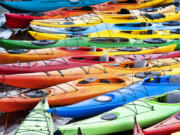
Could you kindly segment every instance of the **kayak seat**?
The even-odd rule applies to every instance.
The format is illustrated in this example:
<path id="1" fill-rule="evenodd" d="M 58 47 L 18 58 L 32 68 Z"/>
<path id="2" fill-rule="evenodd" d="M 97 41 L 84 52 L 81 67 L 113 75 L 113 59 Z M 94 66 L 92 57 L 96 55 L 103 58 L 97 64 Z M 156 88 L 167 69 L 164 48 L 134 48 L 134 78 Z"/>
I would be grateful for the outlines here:
<path id="1" fill-rule="evenodd" d="M 99 82 L 104 83 L 112 83 L 110 80 L 106 79 L 101 79 L 101 81 Z"/>
<path id="2" fill-rule="evenodd" d="M 75 24 L 75 23 L 71 21 L 67 21 L 62 23 L 65 25 L 71 25 Z"/>
<path id="3" fill-rule="evenodd" d="M 171 92 L 173 93 L 168 93 L 166 98 L 166 102 L 169 103 L 180 103 L 180 92 Z"/>
<path id="4" fill-rule="evenodd" d="M 99 61 L 104 62 L 108 62 L 109 60 L 109 56 L 107 55 L 104 55 L 100 56 L 100 57 Z"/>
<path id="5" fill-rule="evenodd" d="M 168 26 L 180 26 L 180 21 L 167 21 L 169 22 L 164 22 L 163 25 Z"/>
<path id="6" fill-rule="evenodd" d="M 109 113 L 107 114 L 103 114 L 105 115 L 101 116 L 101 119 L 106 120 L 113 120 L 118 118 L 117 114 L 113 113 Z"/>
<path id="7" fill-rule="evenodd" d="M 180 75 L 172 75 L 169 79 L 169 83 L 174 84 L 180 84 Z"/>
<path id="8" fill-rule="evenodd" d="M 133 52 L 139 51 L 143 50 L 139 47 L 123 47 L 116 49 L 119 51 L 126 51 Z"/>
<path id="9" fill-rule="evenodd" d="M 160 38 L 149 38 L 144 40 L 142 40 L 146 43 L 150 43 L 155 44 L 166 43 L 167 41 L 167 40 Z"/>
<path id="10" fill-rule="evenodd" d="M 147 66 L 148 65 L 147 61 L 143 60 L 137 60 L 134 64 L 134 68 L 143 68 Z"/>
<path id="11" fill-rule="evenodd" d="M 96 46 L 92 46 L 90 49 L 90 51 L 94 51 L 94 53 L 97 49 Z"/>
<path id="12" fill-rule="evenodd" d="M 158 10 L 157 8 L 142 8 L 144 9 L 140 9 L 140 11 L 147 12 L 154 12 Z"/>
<path id="13" fill-rule="evenodd" d="M 116 13 L 118 14 L 130 14 L 130 11 L 127 9 L 122 8 L 121 10 Z"/>
<path id="14" fill-rule="evenodd" d="M 37 41 L 32 41 L 31 43 L 39 46 L 44 45 L 51 45 L 57 42 L 53 40 L 35 40 Z"/>
<path id="15" fill-rule="evenodd" d="M 17 54 L 26 53 L 30 50 L 24 49 L 20 49 L 16 50 L 8 50 L 6 51 L 10 54 Z"/>
<path id="16" fill-rule="evenodd" d="M 174 29 L 170 31 L 170 33 L 179 34 L 180 34 L 180 29 Z"/>
<path id="17" fill-rule="evenodd" d="M 95 78 L 85 78 L 85 79 L 79 82 L 78 84 L 85 84 L 93 82 L 99 79 Z"/>
<path id="18" fill-rule="evenodd" d="M 27 13 L 29 16 L 42 16 L 46 15 L 42 12 L 31 12 Z"/>
<path id="19" fill-rule="evenodd" d="M 71 38 L 76 37 L 88 37 L 88 34 L 84 33 L 69 33 L 71 34 L 66 34 L 66 36 Z"/>
<path id="20" fill-rule="evenodd" d="M 26 96 L 32 98 L 36 98 L 43 97 L 49 95 L 49 92 L 47 91 L 38 90 L 36 91 L 32 91 L 25 94 Z"/>
<path id="21" fill-rule="evenodd" d="M 78 27 L 69 27 L 65 28 L 65 30 L 75 32 L 79 31 L 83 31 L 87 29 L 86 27 L 80 27 L 76 26 Z"/>

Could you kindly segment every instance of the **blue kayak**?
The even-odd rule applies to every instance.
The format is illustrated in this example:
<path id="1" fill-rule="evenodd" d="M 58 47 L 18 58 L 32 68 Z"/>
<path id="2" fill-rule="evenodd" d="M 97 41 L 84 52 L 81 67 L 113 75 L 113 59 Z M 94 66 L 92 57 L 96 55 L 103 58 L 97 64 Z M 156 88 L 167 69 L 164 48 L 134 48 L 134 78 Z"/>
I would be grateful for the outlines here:
<path id="1" fill-rule="evenodd" d="M 46 11 L 53 10 L 64 7 L 83 7 L 98 4 L 103 3 L 108 1 L 110 0 L 31 0 L 27 1 L 0 1 L 0 5 L 1 4 L 6 7 L 22 11 L 35 12 L 41 12 Z"/>
<path id="2" fill-rule="evenodd" d="M 170 30 L 180 28 L 180 21 L 169 21 L 171 22 L 157 23 L 144 23 L 146 22 L 138 23 L 124 23 L 112 24 L 104 23 L 88 27 L 73 27 L 63 28 L 47 27 L 43 26 L 31 25 L 29 26 L 35 31 L 37 31 L 43 33 L 61 34 L 66 34 L 83 33 L 93 33 L 108 30 L 118 30 L 122 31 L 133 30 L 142 30 L 146 29 L 151 30 Z"/>
<path id="3" fill-rule="evenodd" d="M 82 102 L 71 105 L 70 105 L 63 107 L 58 107 L 49 109 L 48 112 L 64 117 L 79 118 L 83 118 L 92 116 L 97 115 L 128 103 L 145 97 L 158 95 L 163 94 L 170 91 L 175 90 L 180 88 L 180 75 L 171 75 L 167 76 L 163 76 L 151 77 L 146 78 L 140 82 L 131 85 L 113 92 L 108 93 Z"/>

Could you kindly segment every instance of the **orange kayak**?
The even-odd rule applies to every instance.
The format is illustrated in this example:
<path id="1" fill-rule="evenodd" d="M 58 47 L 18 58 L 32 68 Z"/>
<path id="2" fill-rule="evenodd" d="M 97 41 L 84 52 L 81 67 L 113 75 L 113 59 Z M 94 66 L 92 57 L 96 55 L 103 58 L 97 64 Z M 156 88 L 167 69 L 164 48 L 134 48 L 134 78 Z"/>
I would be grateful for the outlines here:
<path id="1" fill-rule="evenodd" d="M 79 79 L 86 77 L 87 78 L 99 77 L 114 76 L 132 73 L 135 73 L 149 71 L 160 71 L 169 69 L 178 68 L 180 67 L 180 58 L 170 58 L 168 59 L 155 60 L 147 61 L 141 60 L 137 61 L 125 62 L 120 63 L 102 64 L 97 64 L 89 66 L 82 66 L 80 67 L 63 70 L 52 71 L 46 72 L 31 73 L 27 74 L 9 75 L 1 75 L 0 78 L 0 83 L 5 84 L 11 86 L 23 88 L 30 88 L 32 89 L 45 88 L 59 84 Z"/>
<path id="2" fill-rule="evenodd" d="M 0 64 L 4 64 L 20 62 L 27 62 L 34 61 L 45 60 L 62 57 L 71 56 L 77 56 L 75 55 L 82 56 L 90 56 L 97 55 L 95 56 L 107 55 L 111 56 L 118 55 L 140 54 L 152 54 L 157 53 L 170 52 L 174 51 L 177 46 L 178 45 L 168 45 L 170 46 L 166 46 L 151 48 L 146 48 L 138 49 L 138 47 L 135 51 L 131 52 L 133 51 L 122 50 L 125 48 L 102 48 L 104 49 L 94 47 L 90 48 L 91 47 L 63 47 L 53 48 L 43 49 L 31 50 L 29 51 L 25 49 L 17 50 L 8 50 L 8 54 L 6 51 L 2 51 L 0 54 Z M 38 43 L 41 43 L 39 40 Z"/>
<path id="3" fill-rule="evenodd" d="M 48 96 L 46 97 L 48 101 L 51 106 L 62 105 L 66 105 L 71 104 L 85 100 L 102 94 L 122 88 L 130 84 L 130 78 L 126 77 L 100 77 L 98 78 L 87 78 L 74 81 L 62 84 L 45 89 L 40 90 L 36 91 L 31 91 L 25 94 L 22 94 L 18 96 L 5 98 L 0 99 L 0 111 L 3 112 L 11 112 L 23 110 L 30 109 L 40 101 L 42 97 L 41 95 L 44 94 Z"/>

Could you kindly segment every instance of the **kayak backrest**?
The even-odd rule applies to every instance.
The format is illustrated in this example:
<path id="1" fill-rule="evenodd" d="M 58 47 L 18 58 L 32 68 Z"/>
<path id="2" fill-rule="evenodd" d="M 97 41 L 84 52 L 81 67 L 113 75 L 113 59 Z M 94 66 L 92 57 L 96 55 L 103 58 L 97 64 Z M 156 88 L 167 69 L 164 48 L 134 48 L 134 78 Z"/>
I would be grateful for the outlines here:
<path id="1" fill-rule="evenodd" d="M 72 37 L 70 38 L 77 37 L 88 37 L 88 34 L 86 33 L 70 33 L 65 35 L 68 37 Z"/>
<path id="2" fill-rule="evenodd" d="M 104 55 L 100 56 L 100 61 L 103 62 L 108 62 L 109 60 L 109 56 L 107 55 Z"/>
<path id="3" fill-rule="evenodd" d="M 112 83 L 110 80 L 106 79 L 101 79 L 101 81 L 99 82 L 104 83 Z"/>
<path id="4" fill-rule="evenodd" d="M 92 46 L 90 49 L 90 51 L 96 51 L 97 50 L 96 46 Z"/>
<path id="5" fill-rule="evenodd" d="M 180 75 L 172 75 L 169 79 L 169 83 L 174 84 L 180 84 Z"/>
<path id="6" fill-rule="evenodd" d="M 134 68 L 143 68 L 147 66 L 148 64 L 148 62 L 144 60 L 137 60 L 134 64 Z"/>
<path id="7" fill-rule="evenodd" d="M 77 83 L 80 84 L 85 84 L 93 82 L 99 79 L 95 78 L 85 78 L 85 79 Z"/>
<path id="8" fill-rule="evenodd" d="M 180 92 L 171 92 L 173 93 L 168 93 L 166 98 L 166 102 L 169 103 L 180 103 Z"/>
<path id="9" fill-rule="evenodd" d="M 65 28 L 65 30 L 75 32 L 84 31 L 88 28 L 86 27 L 82 27 L 78 26 L 76 27 L 69 27 Z"/>

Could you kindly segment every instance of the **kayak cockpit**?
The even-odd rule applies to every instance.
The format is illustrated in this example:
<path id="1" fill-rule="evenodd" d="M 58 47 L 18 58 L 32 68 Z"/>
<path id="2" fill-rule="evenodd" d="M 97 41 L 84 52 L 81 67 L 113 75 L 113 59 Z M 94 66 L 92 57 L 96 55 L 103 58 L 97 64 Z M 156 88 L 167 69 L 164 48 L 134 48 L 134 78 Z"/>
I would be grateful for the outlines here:
<path id="1" fill-rule="evenodd" d="M 89 42 L 98 42 L 102 43 L 100 42 L 105 43 L 119 43 L 123 42 L 121 43 L 129 42 L 129 39 L 127 38 L 113 37 L 98 37 L 96 38 L 91 38 L 90 37 Z"/>
<path id="2" fill-rule="evenodd" d="M 72 51 L 70 52 L 74 51 L 81 52 L 87 51 L 98 52 L 100 52 L 104 50 L 100 48 L 96 48 L 96 46 L 90 47 L 77 47 L 73 46 L 70 46 L 66 47 L 60 47 L 56 49 L 66 51 Z"/>
<path id="3" fill-rule="evenodd" d="M 74 56 L 67 58 L 71 61 L 75 61 L 84 62 L 115 62 L 115 59 L 112 57 L 110 57 L 106 55 L 101 55 L 103 56 Z"/>
<path id="4" fill-rule="evenodd" d="M 101 83 L 108 84 L 121 84 L 126 82 L 126 80 L 122 78 L 116 77 L 109 77 L 107 78 L 86 78 L 82 80 L 81 79 L 78 83 L 78 85 L 81 84 L 79 85 L 87 84 L 85 85 L 90 84 L 103 84 Z"/>
<path id="5" fill-rule="evenodd" d="M 165 84 L 171 84 L 175 85 L 176 84 L 180 84 L 180 75 L 174 75 L 170 76 L 166 76 L 160 77 L 158 76 L 154 77 L 156 76 L 144 79 L 143 84 L 160 84 L 158 83 Z"/>
<path id="6" fill-rule="evenodd" d="M 150 23 L 143 22 L 141 23 L 118 23 L 113 25 L 118 26 L 134 27 L 149 27 L 153 25 Z"/>
<path id="7" fill-rule="evenodd" d="M 132 68 L 138 69 L 147 68 L 153 66 L 151 64 L 144 60 L 136 60 L 138 61 L 133 62 L 135 61 L 130 62 L 118 63 L 110 63 L 109 65 L 110 67 L 123 68 L 127 70 L 128 69 L 134 69 Z"/>
<path id="8" fill-rule="evenodd" d="M 180 90 L 175 90 L 177 91 L 169 92 L 169 93 L 158 96 L 155 97 L 151 99 L 151 101 L 163 103 L 169 103 L 169 104 L 173 103 L 171 104 L 176 103 L 180 103 Z"/>

